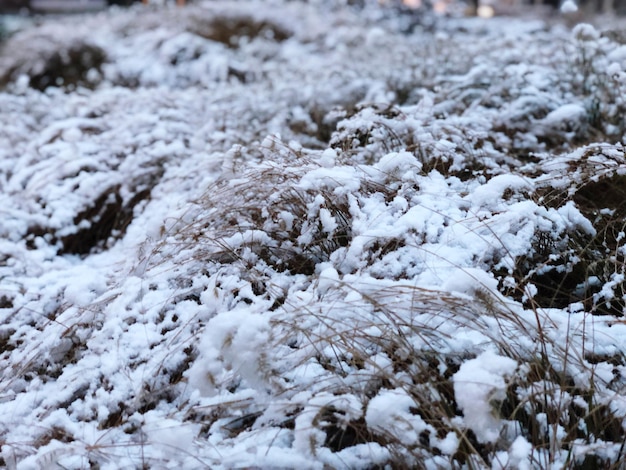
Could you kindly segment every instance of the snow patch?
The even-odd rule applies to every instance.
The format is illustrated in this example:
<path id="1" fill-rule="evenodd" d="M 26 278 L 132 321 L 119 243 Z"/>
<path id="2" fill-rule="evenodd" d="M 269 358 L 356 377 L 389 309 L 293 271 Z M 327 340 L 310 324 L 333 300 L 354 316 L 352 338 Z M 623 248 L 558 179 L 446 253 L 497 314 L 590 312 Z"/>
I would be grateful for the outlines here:
<path id="1" fill-rule="evenodd" d="M 474 359 L 464 362 L 457 373 L 453 377 L 455 397 L 458 404 L 463 413 L 465 425 L 474 432 L 479 442 L 484 443 L 495 443 L 498 439 L 504 424 L 498 414 L 498 405 L 506 396 L 506 379 L 514 373 L 518 365 L 513 359 L 498 355 L 489 349 Z"/>

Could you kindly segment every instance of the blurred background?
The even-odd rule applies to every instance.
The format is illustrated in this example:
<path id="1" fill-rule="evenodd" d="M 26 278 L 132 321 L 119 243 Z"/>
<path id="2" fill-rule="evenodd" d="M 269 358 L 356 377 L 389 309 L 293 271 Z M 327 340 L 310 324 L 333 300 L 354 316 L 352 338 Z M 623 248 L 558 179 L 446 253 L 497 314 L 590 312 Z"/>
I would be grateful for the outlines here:
<path id="1" fill-rule="evenodd" d="M 363 5 L 369 3 L 377 3 L 384 7 L 415 10 L 429 10 L 443 14 L 462 11 L 462 14 L 484 16 L 520 14 L 532 10 L 549 14 L 551 10 L 557 10 L 566 2 L 574 5 L 583 12 L 587 14 L 626 14 L 626 0 L 579 0 L 575 2 L 571 0 L 344 0 L 346 5 Z M 100 10 L 112 5 L 129 6 L 135 3 L 177 3 L 181 5 L 195 0 L 20 0 L 0 0 L 0 14 L 20 14 L 24 15 L 33 14 L 83 12 Z"/>
<path id="2" fill-rule="evenodd" d="M 379 7 L 390 14 L 397 14 L 405 17 L 411 21 L 420 21 L 427 17 L 440 16 L 475 16 L 486 18 L 497 16 L 506 16 L 513 17 L 528 16 L 548 18 L 560 16 L 565 18 L 570 26 L 582 22 L 591 22 L 591 18 L 599 15 L 608 18 L 615 18 L 626 15 L 626 0 L 300 0 L 306 2 L 310 1 L 323 5 L 327 3 L 329 7 L 364 8 Z M 177 5 L 181 7 L 193 3 L 211 2 L 211 0 L 0 0 L 0 42 L 26 26 L 35 22 L 44 15 L 52 15 L 95 12 L 104 10 L 110 7 L 120 8 L 164 5 Z"/>

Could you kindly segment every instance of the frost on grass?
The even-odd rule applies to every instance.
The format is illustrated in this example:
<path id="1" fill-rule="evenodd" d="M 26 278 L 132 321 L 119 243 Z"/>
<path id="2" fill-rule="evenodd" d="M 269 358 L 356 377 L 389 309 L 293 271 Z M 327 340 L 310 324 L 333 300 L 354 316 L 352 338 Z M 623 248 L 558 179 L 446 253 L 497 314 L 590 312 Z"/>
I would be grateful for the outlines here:
<path id="1" fill-rule="evenodd" d="M 624 96 L 626 58 L 617 23 L 604 31 L 585 24 L 570 30 L 538 21 L 446 19 L 376 5 L 357 10 L 327 2 L 208 2 L 177 9 L 153 7 L 106 11 L 93 17 L 47 19 L 4 43 L 0 60 L 0 212 L 0 465 L 12 468 L 241 468 L 618 468 L 624 458 L 625 421 L 624 228 Z"/>

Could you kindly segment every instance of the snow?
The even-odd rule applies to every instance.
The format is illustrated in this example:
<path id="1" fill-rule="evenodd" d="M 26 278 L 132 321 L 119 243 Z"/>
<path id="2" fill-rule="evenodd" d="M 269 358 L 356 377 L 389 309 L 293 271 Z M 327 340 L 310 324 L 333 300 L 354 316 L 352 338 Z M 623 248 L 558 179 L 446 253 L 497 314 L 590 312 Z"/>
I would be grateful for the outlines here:
<path id="1" fill-rule="evenodd" d="M 561 4 L 560 11 L 564 14 L 569 14 L 574 13 L 578 11 L 578 7 L 574 1 L 570 0 L 566 0 Z"/>
<path id="2" fill-rule="evenodd" d="M 507 377 L 514 373 L 518 363 L 509 358 L 497 355 L 492 351 L 488 350 L 477 357 L 462 364 L 460 369 L 453 377 L 455 395 L 457 403 L 464 413 L 465 423 L 476 435 L 479 442 L 489 442 L 494 443 L 498 440 L 502 427 L 501 421 L 498 417 L 498 411 L 494 407 L 505 398 L 506 382 Z"/>
<path id="3" fill-rule="evenodd" d="M 586 111 L 581 105 L 577 104 L 567 104 L 561 106 L 555 110 L 551 111 L 544 119 L 544 123 L 548 125 L 554 124 L 558 123 L 567 119 L 576 119 L 581 117 L 585 115 Z"/>
<path id="4" fill-rule="evenodd" d="M 114 8 L 90 15 L 43 17 L 9 38 L 0 53 L 0 465 L 10 468 L 364 468 L 534 468 L 538 461 L 565 467 L 569 455 L 605 459 L 597 465 L 618 465 L 622 438 L 610 430 L 624 423 L 625 288 L 622 188 L 624 174 L 626 51 L 615 35 L 624 26 L 615 18 L 600 28 L 586 23 L 569 30 L 555 19 L 444 17 L 372 2 L 359 9 L 334 1 L 200 1 L 181 9 L 168 4 Z M 608 416 L 611 426 L 598 427 L 587 417 L 591 406 Z M 101 52 L 103 59 L 75 69 L 87 50 Z M 547 437 L 523 428 L 527 419 Z"/>
<path id="5" fill-rule="evenodd" d="M 369 427 L 380 432 L 400 435 L 402 442 L 408 445 L 418 441 L 420 433 L 427 430 L 434 431 L 431 427 L 426 424 L 420 416 L 411 416 L 410 409 L 414 404 L 413 399 L 403 390 L 383 390 L 377 396 L 370 400 L 366 413 L 365 419 Z"/>
<path id="6" fill-rule="evenodd" d="M 591 41 L 599 39 L 600 34 L 593 25 L 585 23 L 580 23 L 573 28 L 573 34 L 575 38 L 581 41 Z"/>

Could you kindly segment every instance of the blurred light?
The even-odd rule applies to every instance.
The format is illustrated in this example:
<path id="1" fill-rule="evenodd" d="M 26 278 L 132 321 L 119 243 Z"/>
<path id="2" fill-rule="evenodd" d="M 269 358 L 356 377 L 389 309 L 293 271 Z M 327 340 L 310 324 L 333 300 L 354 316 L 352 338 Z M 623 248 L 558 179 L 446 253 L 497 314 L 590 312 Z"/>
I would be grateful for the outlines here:
<path id="1" fill-rule="evenodd" d="M 422 0 L 403 0 L 403 4 L 408 7 L 412 9 L 417 9 L 421 7 L 422 5 Z"/>
<path id="2" fill-rule="evenodd" d="M 488 5 L 480 5 L 477 10 L 477 14 L 479 17 L 486 18 L 490 18 L 494 16 L 495 12 L 493 7 Z"/>
<path id="3" fill-rule="evenodd" d="M 442 14 L 446 12 L 448 8 L 448 6 L 447 2 L 443 1 L 438 1 L 433 4 L 433 10 L 437 13 Z"/>

